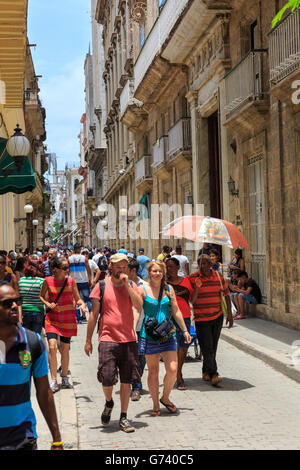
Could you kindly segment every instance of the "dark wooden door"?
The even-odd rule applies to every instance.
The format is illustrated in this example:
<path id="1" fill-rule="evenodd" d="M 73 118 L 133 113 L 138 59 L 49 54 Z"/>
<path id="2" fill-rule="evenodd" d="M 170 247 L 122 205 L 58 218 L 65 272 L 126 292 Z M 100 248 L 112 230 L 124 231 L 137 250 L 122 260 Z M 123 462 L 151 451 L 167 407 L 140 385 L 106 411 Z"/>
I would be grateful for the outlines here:
<path id="1" fill-rule="evenodd" d="M 221 218 L 221 205 L 220 182 L 220 173 L 219 150 L 219 140 L 218 117 L 218 113 L 216 112 L 208 118 L 208 138 L 209 160 L 209 175 L 210 189 L 209 187 L 210 195 L 210 203 L 211 211 L 210 216 L 212 217 Z"/>

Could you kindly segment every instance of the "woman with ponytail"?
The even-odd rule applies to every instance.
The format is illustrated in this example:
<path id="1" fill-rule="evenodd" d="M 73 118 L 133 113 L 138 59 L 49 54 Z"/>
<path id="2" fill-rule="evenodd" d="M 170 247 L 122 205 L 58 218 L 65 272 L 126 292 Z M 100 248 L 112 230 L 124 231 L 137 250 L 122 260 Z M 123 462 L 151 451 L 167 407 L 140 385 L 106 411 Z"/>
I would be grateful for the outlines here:
<path id="1" fill-rule="evenodd" d="M 181 329 L 187 343 L 191 341 L 189 333 L 186 329 L 185 323 L 177 304 L 176 297 L 173 287 L 168 285 L 166 279 L 166 267 L 164 263 L 159 261 L 153 261 L 148 264 L 147 268 L 149 279 L 148 284 L 139 287 L 139 291 L 143 299 L 143 306 L 145 317 L 141 330 L 139 342 L 139 355 L 145 355 L 148 368 L 148 383 L 149 389 L 153 402 L 153 407 L 152 416 L 160 416 L 160 403 L 167 408 L 170 413 L 176 413 L 176 406 L 171 402 L 169 397 L 176 380 L 178 363 L 177 358 L 177 345 L 175 332 L 166 342 L 159 343 L 146 334 L 145 323 L 149 318 L 155 318 L 159 324 L 168 319 L 172 313 L 174 318 Z M 163 395 L 159 401 L 159 372 L 160 356 L 162 356 L 166 372 L 164 379 Z"/>

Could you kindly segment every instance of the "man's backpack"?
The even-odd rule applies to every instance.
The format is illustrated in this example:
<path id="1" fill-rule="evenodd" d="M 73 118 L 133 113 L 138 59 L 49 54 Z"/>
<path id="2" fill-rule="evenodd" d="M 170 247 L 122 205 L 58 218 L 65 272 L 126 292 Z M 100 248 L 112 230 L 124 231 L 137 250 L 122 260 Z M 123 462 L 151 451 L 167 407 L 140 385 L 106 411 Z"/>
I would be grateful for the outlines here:
<path id="1" fill-rule="evenodd" d="M 105 288 L 105 280 L 101 280 L 100 282 L 99 280 L 100 294 L 100 299 L 99 297 L 100 304 L 100 308 L 98 321 L 97 328 L 97 333 L 99 332 L 100 324 L 100 320 L 102 312 L 102 307 L 103 299 Z"/>
<path id="2" fill-rule="evenodd" d="M 101 255 L 99 258 L 97 263 L 99 268 L 101 272 L 103 272 L 107 271 L 108 267 L 108 265 L 107 260 L 105 255 Z"/>

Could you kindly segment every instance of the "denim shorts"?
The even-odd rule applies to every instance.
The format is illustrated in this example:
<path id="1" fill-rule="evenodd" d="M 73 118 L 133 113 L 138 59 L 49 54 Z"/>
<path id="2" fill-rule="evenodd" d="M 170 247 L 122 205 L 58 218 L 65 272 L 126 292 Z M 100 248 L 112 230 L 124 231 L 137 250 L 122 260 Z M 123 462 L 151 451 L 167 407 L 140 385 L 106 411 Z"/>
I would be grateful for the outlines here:
<path id="1" fill-rule="evenodd" d="M 138 351 L 139 355 L 148 355 L 159 354 L 163 352 L 172 351 L 177 351 L 177 341 L 175 336 L 172 336 L 169 340 L 163 343 L 159 343 L 151 339 L 140 338 L 139 340 Z"/>
<path id="2" fill-rule="evenodd" d="M 248 304 L 256 304 L 258 303 L 256 299 L 252 294 L 248 295 L 248 296 L 242 293 L 241 294 L 237 293 L 233 294 L 236 296 L 241 295 L 244 301 Z"/>

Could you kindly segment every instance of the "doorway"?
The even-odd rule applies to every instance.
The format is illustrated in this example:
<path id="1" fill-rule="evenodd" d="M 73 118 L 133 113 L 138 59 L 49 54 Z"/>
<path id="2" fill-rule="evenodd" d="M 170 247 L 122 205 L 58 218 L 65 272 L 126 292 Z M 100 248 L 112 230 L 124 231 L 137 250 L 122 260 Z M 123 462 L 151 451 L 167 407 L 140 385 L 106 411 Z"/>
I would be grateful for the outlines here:
<path id="1" fill-rule="evenodd" d="M 221 218 L 221 199 L 220 176 L 220 163 L 219 140 L 219 125 L 218 112 L 216 112 L 208 117 L 208 140 L 209 162 L 209 182 L 210 204 L 210 217 Z"/>
<path id="2" fill-rule="evenodd" d="M 248 167 L 249 173 L 249 189 L 250 211 L 251 251 L 251 276 L 258 284 L 261 290 L 262 296 L 262 303 L 267 303 L 266 262 L 266 240 L 265 233 L 266 229 L 265 222 L 265 209 L 264 188 L 263 165 L 263 156 L 261 155 L 250 158 Z"/>

